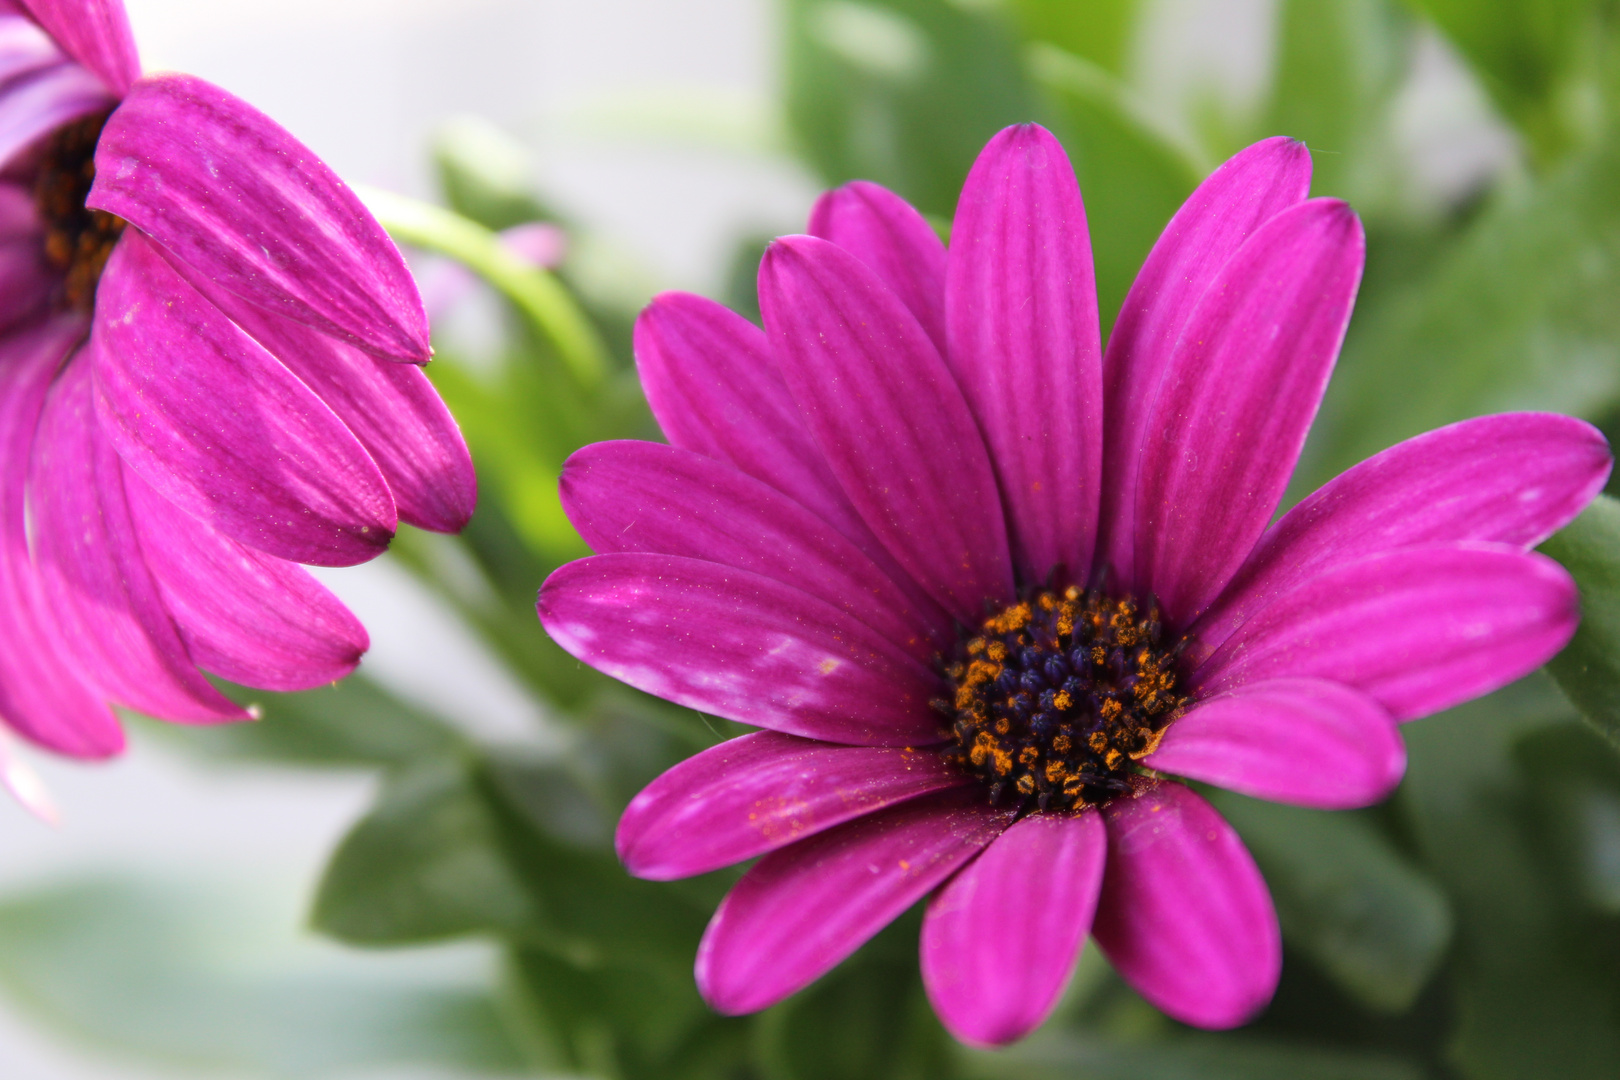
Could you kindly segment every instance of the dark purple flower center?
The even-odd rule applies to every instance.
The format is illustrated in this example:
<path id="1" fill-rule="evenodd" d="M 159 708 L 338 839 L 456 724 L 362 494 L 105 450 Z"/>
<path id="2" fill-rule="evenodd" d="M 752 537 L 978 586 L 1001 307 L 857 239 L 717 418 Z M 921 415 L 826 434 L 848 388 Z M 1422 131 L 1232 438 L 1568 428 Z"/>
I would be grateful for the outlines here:
<path id="1" fill-rule="evenodd" d="M 126 224 L 122 218 L 84 205 L 95 177 L 94 154 L 99 136 L 111 112 L 81 118 L 54 131 L 45 142 L 34 183 L 34 200 L 44 228 L 44 255 L 51 266 L 64 274 L 57 299 L 62 308 L 88 312 L 93 306 L 96 287 L 111 252 Z"/>
<path id="2" fill-rule="evenodd" d="M 978 636 L 963 638 L 943 668 L 954 689 L 954 701 L 937 700 L 934 707 L 952 718 L 954 741 L 947 756 L 986 784 L 992 805 L 1008 798 L 1046 810 L 1101 804 L 1129 790 L 1137 761 L 1153 752 L 1185 698 L 1177 694 L 1179 646 L 1165 649 L 1157 606 L 1071 587 L 1062 593 L 1042 590 L 984 620 Z"/>

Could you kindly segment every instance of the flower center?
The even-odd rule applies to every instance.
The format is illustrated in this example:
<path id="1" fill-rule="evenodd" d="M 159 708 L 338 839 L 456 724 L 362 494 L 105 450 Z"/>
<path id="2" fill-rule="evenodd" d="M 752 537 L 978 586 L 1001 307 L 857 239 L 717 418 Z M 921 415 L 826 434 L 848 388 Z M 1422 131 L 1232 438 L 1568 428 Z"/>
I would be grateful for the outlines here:
<path id="1" fill-rule="evenodd" d="M 987 785 L 992 805 L 1008 797 L 1045 811 L 1101 804 L 1129 790 L 1135 762 L 1153 752 L 1185 698 L 1176 694 L 1180 645 L 1164 649 L 1158 609 L 1151 602 L 1144 613 L 1135 599 L 1110 597 L 1072 587 L 1063 592 L 1041 591 L 985 619 L 978 635 L 961 641 L 944 669 L 954 688 L 954 701 L 934 701 L 935 708 L 954 719 L 954 741 L 947 756 Z"/>
<path id="2" fill-rule="evenodd" d="M 56 130 L 45 142 L 34 184 L 34 201 L 44 227 L 44 253 L 49 264 L 64 274 L 57 302 L 64 308 L 88 312 L 93 306 L 97 283 L 126 222 L 112 214 L 87 208 L 85 203 L 95 176 L 94 152 L 101 132 L 111 112 L 81 118 Z"/>

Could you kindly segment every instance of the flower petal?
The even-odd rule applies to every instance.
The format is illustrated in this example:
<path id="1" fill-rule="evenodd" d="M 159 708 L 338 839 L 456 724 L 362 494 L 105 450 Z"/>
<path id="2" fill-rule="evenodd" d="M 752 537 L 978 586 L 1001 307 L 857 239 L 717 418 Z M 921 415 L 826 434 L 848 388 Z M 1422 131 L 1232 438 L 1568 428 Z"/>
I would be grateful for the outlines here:
<path id="1" fill-rule="evenodd" d="M 1115 800 L 1102 809 L 1108 836 L 1107 868 L 1092 934 L 1119 974 L 1152 1004 L 1179 1021 L 1208 1029 L 1230 1028 L 1244 1023 L 1270 1002 L 1281 971 L 1280 931 L 1268 891 L 1252 859 L 1233 829 L 1202 799 L 1180 784 L 1160 782 L 1130 798 Z"/>
<path id="2" fill-rule="evenodd" d="M 1359 221 L 1343 202 L 1318 198 L 1280 212 L 1255 232 L 1223 268 L 1188 321 L 1144 430 L 1158 434 L 1143 442 L 1137 491 L 1136 554 L 1141 590 L 1158 596 L 1170 622 L 1185 626 L 1221 591 L 1250 551 L 1278 504 L 1330 375 L 1348 321 L 1364 258 L 1364 237 Z"/>
<path id="3" fill-rule="evenodd" d="M 1100 812 L 1088 810 L 1079 814 L 1037 814 L 1024 818 L 996 838 L 981 855 L 951 879 L 929 904 L 921 935 L 921 969 L 928 996 L 942 1022 L 960 1040 L 982 1046 L 1004 1045 L 1023 1037 L 1040 1024 L 1050 1012 L 1071 975 L 1094 915 L 1104 872 L 1107 839 Z"/>
<path id="4" fill-rule="evenodd" d="M 421 367 L 383 361 L 307 326 L 256 307 L 194 276 L 187 276 L 193 285 L 293 373 L 333 410 L 365 448 L 388 483 L 401 521 L 432 531 L 455 533 L 465 527 L 476 507 L 477 481 L 470 453 L 456 421 Z"/>
<path id="5" fill-rule="evenodd" d="M 99 415 L 121 457 L 163 496 L 242 543 L 297 562 L 344 566 L 368 560 L 385 549 L 397 523 L 393 503 L 383 475 L 343 423 L 300 381 L 183 280 L 146 239 L 127 229 L 101 278 L 92 343 Z"/>
<path id="6" fill-rule="evenodd" d="M 745 861 L 887 806 L 970 781 L 935 751 L 893 747 L 847 747 L 764 731 L 729 740 L 683 761 L 663 774 L 629 802 L 615 834 L 618 855 L 632 875 L 653 880 L 675 880 Z"/>
<path id="7" fill-rule="evenodd" d="M 52 825 L 59 824 L 59 812 L 43 779 L 19 753 L 15 741 L 4 725 L 0 725 L 0 788 L 4 788 L 19 804 L 40 820 Z"/>
<path id="8" fill-rule="evenodd" d="M 1557 653 L 1573 634 L 1579 620 L 1577 591 L 1568 574 L 1549 558 L 1505 545 L 1469 543 L 1413 548 L 1372 556 L 1318 575 L 1249 618 L 1193 675 L 1193 688 L 1205 694 L 1219 693 L 1261 680 L 1297 676 L 1332 680 L 1368 694 L 1402 722 L 1433 713 L 1494 690 L 1529 673 Z"/>
<path id="9" fill-rule="evenodd" d="M 1248 147 L 1217 168 L 1189 197 L 1158 239 L 1127 295 L 1109 337 L 1103 363 L 1106 424 L 1098 554 L 1124 588 L 1135 589 L 1135 525 L 1137 476 L 1149 415 L 1189 317 L 1226 262 L 1262 223 L 1308 197 L 1312 160 L 1303 142 L 1276 136 Z"/>
<path id="10" fill-rule="evenodd" d="M 31 17 L 12 13 L 8 9 L 0 9 L 0 85 L 24 75 L 63 62 L 65 56 L 50 36 Z"/>
<path id="11" fill-rule="evenodd" d="M 1150 767 L 1268 800 L 1323 809 L 1349 809 L 1377 803 L 1391 792 L 1403 776 L 1407 755 L 1395 722 L 1384 708 L 1363 693 L 1320 679 L 1282 678 L 1247 684 L 1200 703 L 1169 725 L 1157 750 L 1143 761 Z"/>
<path id="12" fill-rule="evenodd" d="M 197 665 L 221 677 L 261 689 L 284 691 L 307 689 L 333 682 L 352 672 L 370 643 L 364 627 L 332 594 L 297 565 L 239 544 L 165 500 L 131 470 L 124 470 L 124 483 L 132 520 L 161 595 Z"/>
<path id="13" fill-rule="evenodd" d="M 824 974 L 966 862 L 1009 825 L 1015 812 L 988 807 L 981 790 L 970 787 L 912 800 L 853 821 L 766 855 L 735 885 L 712 918 L 697 952 L 696 975 L 699 990 L 714 1009 L 729 1016 L 754 1012 L 792 994 Z"/>
<path id="14" fill-rule="evenodd" d="M 569 457 L 560 482 L 563 506 L 584 540 L 596 553 L 647 552 L 701 559 L 757 573 L 802 590 L 857 618 L 926 663 L 944 643 L 943 626 L 928 627 L 911 610 L 905 595 L 871 561 L 826 522 L 775 489 L 716 459 L 666 445 L 633 441 L 593 443 Z"/>
<path id="15" fill-rule="evenodd" d="M 123 96 L 140 75 L 140 63 L 123 0 L 17 0 L 66 53 L 96 75 L 111 93 Z"/>
<path id="16" fill-rule="evenodd" d="M 32 147 L 42 137 L 71 121 L 108 109 L 115 103 L 99 80 L 82 66 L 69 62 L 63 62 L 21 77 L 6 85 L 0 93 L 0 168 L 9 166 L 18 155 Z"/>
<path id="17" fill-rule="evenodd" d="M 767 250 L 760 273 L 760 306 L 779 367 L 834 475 L 868 526 L 900 564 L 960 622 L 975 624 L 988 602 L 1011 600 L 1013 584 L 1003 513 L 988 454 L 959 388 L 917 320 L 867 266 L 840 247 L 811 236 L 781 238 Z"/>
<path id="18" fill-rule="evenodd" d="M 875 183 L 857 180 L 822 194 L 813 208 L 806 232 L 844 248 L 872 269 L 908 307 L 942 354 L 946 348 L 945 315 L 946 248 L 939 236 L 919 212 L 899 196 Z"/>
<path id="19" fill-rule="evenodd" d="M 220 694 L 195 667 L 160 596 L 134 531 L 123 490 L 123 466 L 96 422 L 89 366 L 83 353 L 68 364 L 51 391 L 41 417 L 30 468 L 29 501 L 35 533 L 36 564 L 59 627 L 86 675 L 109 698 L 154 717 L 199 723 L 247 719 L 247 712 Z"/>
<path id="20" fill-rule="evenodd" d="M 542 586 L 537 607 L 544 628 L 565 651 L 602 672 L 639 689 L 690 708 L 777 731 L 855 745 L 902 746 L 939 742 L 941 723 L 927 703 L 943 689 L 938 676 L 880 634 L 820 599 L 757 574 L 685 557 L 624 553 L 591 557 L 562 566 Z"/>
<path id="21" fill-rule="evenodd" d="M 51 617 L 28 548 L 25 508 L 26 468 L 46 390 L 61 361 L 85 334 L 82 318 L 61 316 L 0 337 L 0 460 L 9 463 L 0 473 L 0 716 L 14 730 L 41 745 L 70 756 L 86 758 L 106 757 L 123 750 L 124 737 L 117 721 L 99 694 L 82 678 Z"/>
<path id="22" fill-rule="evenodd" d="M 0 330 L 8 330 L 21 321 L 38 313 L 53 291 L 58 277 L 45 265 L 40 238 L 36 235 L 0 242 Z"/>
<path id="23" fill-rule="evenodd" d="M 96 153 L 96 179 L 86 205 L 125 218 L 198 273 L 256 305 L 335 336 L 381 358 L 423 363 L 431 356 L 426 315 L 411 276 L 397 248 L 357 198 L 320 159 L 262 113 L 219 88 L 188 75 L 166 74 L 139 79 L 104 128 Z"/>
<path id="24" fill-rule="evenodd" d="M 1288 512 L 1264 535 L 1231 584 L 1194 627 L 1190 659 L 1200 663 L 1250 616 L 1314 575 L 1372 554 L 1412 546 L 1473 540 L 1533 547 L 1572 520 L 1602 488 L 1613 464 L 1606 439 L 1593 426 L 1572 417 L 1543 413 L 1514 413 L 1471 419 L 1415 437 L 1372 457 L 1337 477 Z"/>
<path id="25" fill-rule="evenodd" d="M 983 149 L 965 182 L 953 224 L 946 297 L 950 363 L 987 443 L 1007 510 L 1016 562 L 1024 583 L 1043 583 L 1058 569 L 1059 580 L 1085 583 L 1090 575 L 1097 520 L 1103 425 L 1099 320 L 1089 234 L 1079 187 L 1063 146 L 1045 129 L 1030 123 L 1004 129 Z"/>

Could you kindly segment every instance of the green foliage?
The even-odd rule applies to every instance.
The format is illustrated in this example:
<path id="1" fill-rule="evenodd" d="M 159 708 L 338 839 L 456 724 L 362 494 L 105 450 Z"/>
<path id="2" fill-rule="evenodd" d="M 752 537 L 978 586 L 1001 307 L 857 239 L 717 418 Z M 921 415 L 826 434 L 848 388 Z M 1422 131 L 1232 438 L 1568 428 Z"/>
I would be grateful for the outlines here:
<path id="1" fill-rule="evenodd" d="M 508 1072 L 521 1062 L 490 995 L 437 959 L 407 955 L 366 956 L 309 940 L 290 940 L 291 905 L 265 903 L 266 892 L 279 896 L 286 888 L 228 889 L 209 881 L 120 877 L 82 882 L 14 896 L 0 902 L 0 984 L 27 1012 L 83 1039 L 102 1051 L 159 1064 L 299 1080 L 411 1067 Z"/>
<path id="2" fill-rule="evenodd" d="M 1012 0 L 1011 7 L 1024 34 L 1029 40 L 1048 43 L 1117 75 L 1122 74 L 1127 60 L 1135 18 L 1139 5 L 1136 0 L 1095 0 L 1078 4 L 1070 0 Z"/>
<path id="3" fill-rule="evenodd" d="M 1549 664 L 1549 671 L 1583 716 L 1620 748 L 1620 502 L 1601 495 L 1578 519 L 1542 545 L 1542 551 L 1562 563 L 1575 578 L 1581 593 L 1582 621 L 1571 644 Z"/>
<path id="4" fill-rule="evenodd" d="M 1346 992 L 1374 1011 L 1398 1013 L 1410 1008 L 1439 965 L 1451 938 L 1452 922 L 1446 897 L 1399 853 L 1374 824 L 1363 816 L 1286 807 L 1219 791 L 1212 802 L 1237 829 L 1258 862 L 1272 892 L 1286 941 L 1319 965 Z"/>
<path id="5" fill-rule="evenodd" d="M 1023 75 L 1011 27 L 979 5 L 919 0 L 787 0 L 786 102 L 789 118 L 809 162 L 829 185 L 863 177 L 891 187 L 925 211 L 949 218 L 971 162 L 990 136 L 1005 125 L 1045 118 Z"/>

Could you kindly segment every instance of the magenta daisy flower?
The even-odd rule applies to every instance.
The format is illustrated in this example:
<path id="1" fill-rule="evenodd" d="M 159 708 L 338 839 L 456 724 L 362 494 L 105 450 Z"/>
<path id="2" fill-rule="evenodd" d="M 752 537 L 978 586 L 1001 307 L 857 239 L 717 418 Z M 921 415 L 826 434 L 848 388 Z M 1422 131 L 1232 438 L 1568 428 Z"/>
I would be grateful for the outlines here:
<path id="1" fill-rule="evenodd" d="M 201 672 L 278 691 L 321 684 L 348 673 L 368 644 L 364 628 L 297 563 L 348 566 L 385 550 L 400 521 L 450 531 L 465 524 L 476 498 L 471 462 L 457 427 L 420 368 L 430 355 L 426 315 L 398 250 L 355 197 L 318 158 L 253 108 L 206 82 L 176 73 L 142 78 L 127 19 L 119 0 L 0 0 L 0 718 L 19 733 L 60 753 L 90 757 L 117 752 L 123 739 L 109 702 L 178 721 L 209 722 L 246 717 Z"/>
<path id="2" fill-rule="evenodd" d="M 641 316 L 635 345 L 649 400 L 672 445 L 603 442 L 573 456 L 561 482 L 568 512 L 597 555 L 560 568 L 540 591 L 540 619 L 563 648 L 598 669 L 670 701 L 768 730 L 730 740 L 671 769 L 633 800 L 618 827 L 618 853 L 635 875 L 678 879 L 758 857 L 712 917 L 696 962 L 704 997 L 724 1013 L 756 1011 L 807 985 L 925 895 L 920 967 L 935 1011 L 963 1041 L 998 1045 L 1024 1036 L 1050 1012 L 1089 932 L 1121 975 L 1168 1015 L 1208 1029 L 1241 1024 L 1270 1000 L 1281 968 L 1278 925 L 1266 887 L 1236 834 L 1179 776 L 1301 806 L 1344 809 L 1383 799 L 1405 769 L 1398 725 L 1492 690 L 1533 670 L 1564 646 L 1578 622 L 1576 588 L 1561 567 L 1527 549 L 1571 519 L 1601 489 L 1612 463 L 1603 436 L 1581 421 L 1545 414 L 1498 415 L 1458 424 L 1396 446 L 1339 477 L 1268 527 L 1333 367 L 1363 266 L 1363 231 L 1343 202 L 1307 198 L 1310 164 L 1303 144 L 1279 138 L 1253 145 L 1209 176 L 1174 218 L 1145 263 L 1102 354 L 1085 212 L 1064 150 L 1044 129 L 1023 125 L 993 138 L 966 180 L 947 251 L 916 210 L 878 186 L 856 182 L 822 197 L 807 236 L 784 237 L 767 250 L 758 281 L 766 331 L 699 297 L 663 295 Z"/>

